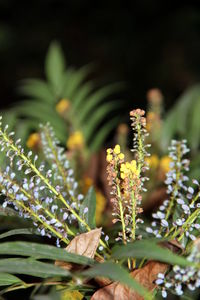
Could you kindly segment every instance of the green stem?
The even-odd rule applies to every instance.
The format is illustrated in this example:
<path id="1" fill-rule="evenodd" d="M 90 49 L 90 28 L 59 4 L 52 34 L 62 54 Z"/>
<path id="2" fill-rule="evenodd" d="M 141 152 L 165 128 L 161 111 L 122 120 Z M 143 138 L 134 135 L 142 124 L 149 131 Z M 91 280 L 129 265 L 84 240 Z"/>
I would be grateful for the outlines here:
<path id="1" fill-rule="evenodd" d="M 200 214 L 200 209 L 198 209 L 192 213 L 188 218 L 181 228 L 180 228 L 176 231 L 175 232 L 172 237 L 172 238 L 176 238 L 183 230 L 183 232 L 179 238 L 178 240 L 180 241 L 184 236 L 184 234 L 188 227 L 197 219 Z"/>
<path id="2" fill-rule="evenodd" d="M 167 209 L 167 210 L 165 218 L 166 222 L 168 220 L 170 216 L 173 209 L 177 193 L 178 193 L 179 187 L 178 182 L 180 178 L 181 172 L 181 167 L 176 167 L 176 174 L 177 174 L 176 178 L 176 182 L 175 182 L 172 194 L 170 198 L 169 205 Z M 177 149 L 177 160 L 179 164 L 181 161 L 181 146 L 182 145 L 178 144 Z"/>
<path id="3" fill-rule="evenodd" d="M 51 185 L 48 179 L 44 177 L 41 173 L 35 166 L 31 161 L 31 160 L 26 157 L 9 139 L 5 133 L 1 131 L 2 134 L 4 139 L 11 149 L 26 163 L 28 167 L 30 167 L 35 174 L 38 175 L 38 176 L 52 192 L 67 208 L 75 217 L 80 223 L 84 225 L 87 230 L 87 231 L 91 231 L 91 229 L 87 223 L 80 217 L 72 207 L 67 203 L 62 195 L 63 194 L 58 193 L 55 188 Z M 110 251 L 107 245 L 100 239 L 100 244 L 106 249 L 110 252 Z"/>
<path id="4" fill-rule="evenodd" d="M 125 226 L 124 215 L 122 202 L 120 189 L 118 185 L 117 186 L 117 191 L 118 201 L 120 213 L 120 218 L 122 226 L 122 230 L 123 240 L 124 244 L 128 243 L 126 241 L 126 235 Z"/>

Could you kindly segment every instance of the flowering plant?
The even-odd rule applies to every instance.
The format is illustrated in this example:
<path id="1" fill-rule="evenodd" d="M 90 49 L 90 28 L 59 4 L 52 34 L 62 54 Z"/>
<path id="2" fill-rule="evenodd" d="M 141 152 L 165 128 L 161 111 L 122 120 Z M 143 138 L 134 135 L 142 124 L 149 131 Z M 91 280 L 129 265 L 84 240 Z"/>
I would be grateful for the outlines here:
<path id="1" fill-rule="evenodd" d="M 6 168 L 0 171 L 0 185 L 3 203 L 1 208 L 5 213 L 12 208 L 21 218 L 30 220 L 36 229 L 28 232 L 38 234 L 54 243 L 57 247 L 43 244 L 26 242 L 1 242 L 0 255 L 17 255 L 17 258 L 0 258 L 0 282 L 2 286 L 8 286 L 2 290 L 0 294 L 18 289 L 36 287 L 33 293 L 42 293 L 41 286 L 45 287 L 46 294 L 49 287 L 56 286 L 56 293 L 69 299 L 121 299 L 154 299 L 160 292 L 165 299 L 168 293 L 174 293 L 180 295 L 199 288 L 200 282 L 199 240 L 200 190 L 198 181 L 194 179 L 192 187 L 187 185 L 188 178 L 186 174 L 189 168 L 188 149 L 185 141 L 172 141 L 169 155 L 171 159 L 170 168 L 165 181 L 168 197 L 152 216 L 153 220 L 149 222 L 142 214 L 142 196 L 146 190 L 145 185 L 148 180 L 147 171 L 149 167 L 146 159 L 150 145 L 146 142 L 147 135 L 145 112 L 139 108 L 130 112 L 133 132 L 133 147 L 134 159 L 128 162 L 119 145 L 107 150 L 107 164 L 108 183 L 111 189 L 111 195 L 113 222 L 112 232 L 107 228 L 96 228 L 95 215 L 95 193 L 93 188 L 89 189 L 88 194 L 84 197 L 80 191 L 78 183 L 74 177 L 74 172 L 64 150 L 60 145 L 50 125 L 41 126 L 40 134 L 44 163 L 40 163 L 37 156 L 30 151 L 26 154 L 19 139 L 15 141 L 13 132 L 8 133 L 8 127 L 0 128 L 0 146 L 7 162 Z M 22 274 L 38 277 L 40 282 L 34 280 L 26 282 L 12 274 Z M 14 233 L 6 233 L 3 237 L 9 236 Z M 30 257 L 21 259 L 19 256 Z M 50 260 L 53 264 L 45 260 Z"/>

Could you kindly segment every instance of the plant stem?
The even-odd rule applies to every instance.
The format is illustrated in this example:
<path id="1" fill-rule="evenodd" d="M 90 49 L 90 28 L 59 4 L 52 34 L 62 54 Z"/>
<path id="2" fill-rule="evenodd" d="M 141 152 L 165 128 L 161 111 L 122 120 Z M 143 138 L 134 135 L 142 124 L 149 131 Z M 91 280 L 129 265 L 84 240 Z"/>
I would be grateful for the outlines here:
<path id="1" fill-rule="evenodd" d="M 71 206 L 67 203 L 62 195 L 63 194 L 58 193 L 54 187 L 51 184 L 48 179 L 43 176 L 42 174 L 35 166 L 31 161 L 31 160 L 26 157 L 20 150 L 17 146 L 16 147 L 3 131 L 1 131 L 2 135 L 8 146 L 9 147 L 25 162 L 27 166 L 31 168 L 34 173 L 39 177 L 52 192 L 67 208 L 75 217 L 77 220 L 78 221 L 86 227 L 87 231 L 91 231 L 91 229 L 87 223 L 81 218 Z M 100 239 L 100 244 L 106 249 L 110 252 L 110 250 L 106 244 Z"/>

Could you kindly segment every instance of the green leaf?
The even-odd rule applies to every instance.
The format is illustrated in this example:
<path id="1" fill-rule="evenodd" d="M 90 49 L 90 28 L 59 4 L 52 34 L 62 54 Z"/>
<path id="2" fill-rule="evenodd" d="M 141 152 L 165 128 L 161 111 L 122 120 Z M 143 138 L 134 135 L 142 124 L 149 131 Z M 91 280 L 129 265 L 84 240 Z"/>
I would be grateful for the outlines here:
<path id="1" fill-rule="evenodd" d="M 73 104 L 73 109 L 75 112 L 79 112 L 77 111 L 82 108 L 80 107 L 86 103 L 84 102 L 88 100 L 87 99 L 92 91 L 94 87 L 94 86 L 93 82 L 89 81 L 90 82 L 83 83 L 85 84 L 81 86 L 74 95 L 73 100 L 72 106 Z"/>
<path id="2" fill-rule="evenodd" d="M 155 259 L 153 260 L 164 262 L 172 265 L 176 265 L 176 264 L 184 267 L 193 265 L 194 264 L 190 262 L 184 258 L 176 254 L 172 253 L 169 249 L 161 247 L 156 244 L 155 240 L 143 240 L 139 241 L 135 241 L 134 243 L 130 243 L 124 246 L 118 246 L 113 248 L 112 254 L 113 258 L 119 259 L 126 258 L 139 258 L 143 259 L 145 257 L 148 259 Z"/>
<path id="3" fill-rule="evenodd" d="M 93 267 L 86 271 L 82 272 L 82 275 L 89 277 L 97 277 L 95 276 L 105 277 L 110 279 L 114 281 L 118 281 L 123 284 L 127 285 L 130 289 L 131 288 L 146 299 L 151 299 L 153 298 L 149 292 L 142 286 L 136 281 L 132 278 L 128 272 L 118 264 L 117 264 L 110 262 L 104 262 L 106 263 L 101 263 L 97 264 Z"/>
<path id="4" fill-rule="evenodd" d="M 56 94 L 59 94 L 62 88 L 62 78 L 64 74 L 65 68 L 65 58 L 63 54 L 63 52 L 60 45 L 55 41 L 51 43 L 51 44 L 48 51 L 45 62 L 45 72 L 48 79 L 52 85 L 53 88 Z"/>
<path id="5" fill-rule="evenodd" d="M 178 99 L 174 106 L 167 114 L 163 124 L 162 139 L 161 143 L 164 151 L 169 144 L 169 143 L 172 138 L 178 135 L 178 137 L 183 138 L 187 138 L 191 143 L 192 149 L 196 149 L 197 141 L 199 140 L 199 136 L 196 141 L 195 137 L 198 133 L 198 126 L 197 121 L 198 109 L 195 104 L 197 100 L 199 103 L 200 85 L 195 85 L 188 89 Z M 193 127 L 195 132 L 192 133 Z M 193 140 L 194 144 L 192 144 Z M 194 111 L 195 108 L 195 113 Z"/>
<path id="6" fill-rule="evenodd" d="M 0 254 L 16 255 L 27 256 L 31 256 L 31 257 L 43 259 L 58 260 L 80 264 L 85 265 L 92 264 L 93 260 L 86 257 L 67 252 L 65 249 L 60 249 L 56 247 L 53 246 L 27 242 L 6 242 L 0 244 Z"/>
<path id="7" fill-rule="evenodd" d="M 88 116 L 100 102 L 101 102 L 118 90 L 121 89 L 121 85 L 117 84 L 114 84 L 101 88 L 92 94 L 87 100 L 87 101 L 82 108 L 82 109 L 80 112 L 79 117 L 78 119 L 80 123 L 84 122 L 84 120 L 88 118 Z"/>
<path id="8" fill-rule="evenodd" d="M 27 101 L 25 101 L 20 103 L 20 107 L 16 108 L 16 111 L 20 117 L 22 116 L 28 118 L 29 118 L 33 121 L 35 121 L 35 127 L 32 129 L 38 130 L 38 123 L 41 123 L 50 122 L 56 133 L 56 135 L 60 140 L 63 143 L 67 142 L 66 141 L 67 135 L 65 130 L 66 126 L 64 120 L 60 118 L 60 117 L 54 109 L 54 108 L 41 102 Z"/>
<path id="9" fill-rule="evenodd" d="M 70 276 L 70 272 L 61 268 L 48 263 L 45 263 L 30 259 L 12 258 L 8 258 L 10 259 L 1 259 L 0 262 L 0 272 L 5 272 L 13 274 L 22 274 L 34 276 L 44 278 L 46 278 L 54 276 Z"/>
<path id="10" fill-rule="evenodd" d="M 86 222 L 89 226 L 92 229 L 96 228 L 95 213 L 96 215 L 96 195 L 94 187 L 90 187 L 90 188 L 87 194 L 84 199 L 80 208 L 80 214 L 81 218 L 85 219 Z M 85 227 L 84 229 L 80 223 L 81 230 L 82 228 L 85 232 Z M 84 211 L 86 208 L 87 210 L 87 212 L 85 214 Z"/>
<path id="11" fill-rule="evenodd" d="M 172 109 L 168 112 L 167 116 L 164 121 L 162 127 L 161 142 L 161 146 L 163 151 L 166 152 L 166 149 L 168 149 L 168 147 L 173 136 L 176 131 L 177 122 L 175 117 L 176 115 L 176 111 Z"/>
<path id="12" fill-rule="evenodd" d="M 91 137 L 92 135 L 95 131 L 99 125 L 110 112 L 113 111 L 121 106 L 121 103 L 114 101 L 113 101 L 101 105 L 100 107 L 96 109 L 95 113 L 90 116 L 85 125 L 83 128 L 84 136 L 87 142 Z"/>
<path id="13" fill-rule="evenodd" d="M 107 136 L 109 135 L 112 129 L 116 127 L 116 126 L 119 122 L 120 117 L 115 117 L 109 121 L 103 126 L 100 128 L 95 136 L 92 140 L 91 144 L 90 145 L 90 150 L 91 152 L 95 152 L 99 150 L 99 149 L 102 145 Z"/>
<path id="14" fill-rule="evenodd" d="M 40 101 L 43 101 L 47 103 L 55 103 L 56 99 L 55 94 L 54 96 L 53 92 L 50 87 L 45 81 L 38 79 L 28 79 L 22 81 L 20 87 L 19 85 L 18 91 L 22 94 Z"/>
<path id="15" fill-rule="evenodd" d="M 34 234 L 39 235 L 39 232 L 38 231 L 31 228 L 20 228 L 22 229 L 17 229 L 9 230 L 9 231 L 2 234 L 0 234 L 0 239 L 6 238 L 14 235 L 25 235 L 23 234 L 28 235 L 26 234 L 31 235 L 29 234 L 33 235 Z"/>
<path id="16" fill-rule="evenodd" d="M 12 285 L 14 284 L 23 283 L 20 279 L 13 275 L 6 273 L 0 273 L 0 286 Z"/>
<path id="17" fill-rule="evenodd" d="M 199 93 L 195 98 L 195 102 L 194 100 L 192 105 L 191 105 L 189 117 L 190 122 L 188 127 L 188 134 L 187 139 L 192 150 L 197 151 L 200 143 L 200 122 L 199 118 L 200 110 L 200 90 Z"/>
<path id="18" fill-rule="evenodd" d="M 67 98 L 72 102 L 73 102 L 74 95 L 80 87 L 82 83 L 86 78 L 91 71 L 92 67 L 91 64 L 89 65 L 87 65 L 74 72 L 70 74 L 66 87 L 64 87 L 63 94 L 63 96 Z"/>

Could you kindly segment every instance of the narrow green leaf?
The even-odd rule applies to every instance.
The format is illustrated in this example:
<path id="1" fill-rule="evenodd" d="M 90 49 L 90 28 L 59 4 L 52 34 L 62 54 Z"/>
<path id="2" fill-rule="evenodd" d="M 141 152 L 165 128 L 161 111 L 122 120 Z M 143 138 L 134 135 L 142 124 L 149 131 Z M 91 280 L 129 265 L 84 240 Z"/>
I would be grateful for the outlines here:
<path id="1" fill-rule="evenodd" d="M 96 228 L 95 213 L 96 215 L 96 195 L 94 187 L 90 187 L 90 188 L 87 194 L 84 199 L 80 208 L 80 214 L 81 216 L 92 229 Z M 80 223 L 80 225 L 81 229 L 85 230 L 85 227 L 84 229 Z"/>
<path id="2" fill-rule="evenodd" d="M 51 89 L 49 85 L 45 81 L 38 79 L 29 79 L 21 81 L 21 84 L 18 89 L 19 92 L 24 95 L 35 99 L 41 101 L 43 101 L 47 103 L 54 103 L 56 100 L 56 98 Z"/>
<path id="3" fill-rule="evenodd" d="M 31 228 L 20 228 L 22 229 L 17 229 L 9 230 L 9 231 L 2 234 L 0 234 L 0 239 L 6 238 L 14 235 L 25 235 L 23 234 L 28 235 L 26 234 L 31 235 L 29 234 L 33 235 L 34 234 L 39 235 L 39 232 L 38 231 Z"/>
<path id="4" fill-rule="evenodd" d="M 14 258 L 10 258 L 8 259 L 1 259 L 0 262 L 0 272 L 5 272 L 13 274 L 22 274 L 34 276 L 44 278 L 46 278 L 54 276 L 70 276 L 70 272 L 54 265 L 53 264 L 45 263 L 34 260 L 28 259 Z"/>
<path id="5" fill-rule="evenodd" d="M 112 129 L 114 129 L 119 122 L 119 117 L 115 117 L 109 121 L 103 126 L 101 127 L 95 136 L 90 144 L 90 150 L 91 152 L 95 152 L 99 150 L 99 149 L 102 145 L 106 138 L 110 133 Z"/>
<path id="6" fill-rule="evenodd" d="M 97 264 L 93 267 L 86 271 L 82 272 L 82 276 L 83 275 L 87 277 L 94 277 L 99 276 L 108 278 L 114 281 L 118 281 L 123 284 L 127 285 L 130 289 L 131 288 L 146 299 L 151 299 L 153 298 L 150 293 L 145 288 L 132 278 L 128 272 L 118 264 L 117 264 L 110 262 L 104 262 L 106 263 L 101 263 Z"/>
<path id="7" fill-rule="evenodd" d="M 87 265 L 93 263 L 93 260 L 86 257 L 67 252 L 65 249 L 58 248 L 53 246 L 27 242 L 6 242 L 0 244 L 0 254 L 17 255 L 26 256 L 30 256 L 36 258 L 42 259 L 59 260 L 67 262 L 71 262 L 79 264 Z"/>
<path id="8" fill-rule="evenodd" d="M 85 84 L 81 86 L 74 95 L 73 100 L 73 104 L 72 102 L 73 108 L 73 110 L 76 112 L 78 112 L 79 108 L 80 110 L 83 104 L 84 105 L 87 100 L 87 99 L 94 88 L 94 86 L 93 82 L 89 81 L 90 82 L 83 83 Z"/>
<path id="9" fill-rule="evenodd" d="M 62 50 L 60 44 L 55 41 L 51 43 L 51 44 L 48 51 L 45 62 L 45 72 L 48 79 L 52 85 L 57 95 L 60 92 L 62 88 L 61 82 L 62 84 L 62 78 L 64 74 L 65 66 L 65 58 Z"/>
<path id="10" fill-rule="evenodd" d="M 173 253 L 169 249 L 161 247 L 156 244 L 155 240 L 142 240 L 140 241 L 135 241 L 134 243 L 130 243 L 124 246 L 118 246 L 113 248 L 112 254 L 113 258 L 121 259 L 122 258 L 141 258 L 141 259 L 145 257 L 148 259 L 153 259 L 173 265 L 178 265 L 183 266 L 183 267 L 192 265 L 192 263 L 185 259 L 185 258 Z"/>
<path id="11" fill-rule="evenodd" d="M 79 121 L 80 123 L 87 119 L 89 114 L 90 114 L 97 105 L 115 92 L 122 88 L 120 84 L 111 84 L 113 85 L 106 86 L 102 88 L 101 88 L 90 95 L 90 96 L 80 112 L 79 117 Z"/>
<path id="12" fill-rule="evenodd" d="M 20 279 L 13 275 L 6 273 L 0 273 L 0 286 L 12 285 L 14 284 L 23 283 Z"/>
<path id="13" fill-rule="evenodd" d="M 171 109 L 168 113 L 163 123 L 162 129 L 161 140 L 161 146 L 163 151 L 166 152 L 166 148 L 167 150 L 170 143 L 170 142 L 174 135 L 176 131 L 177 125 L 176 114 L 176 110 Z"/>
<path id="14" fill-rule="evenodd" d="M 92 135 L 101 123 L 110 112 L 115 110 L 121 106 L 121 103 L 114 101 L 106 103 L 105 103 L 101 105 L 101 106 L 97 108 L 94 114 L 92 114 L 85 124 L 83 128 L 84 136 L 87 142 L 91 137 Z"/>
<path id="15" fill-rule="evenodd" d="M 92 65 L 91 64 L 83 67 L 78 70 L 77 70 L 72 73 L 71 74 L 68 79 L 68 83 L 64 89 L 63 92 L 63 96 L 67 98 L 73 102 L 74 95 L 81 86 L 82 83 L 86 78 L 91 71 L 92 67 Z"/>
<path id="16" fill-rule="evenodd" d="M 192 150 L 197 151 L 200 143 L 200 122 L 199 118 L 200 110 L 200 90 L 198 96 L 197 94 L 192 104 L 189 105 L 191 105 L 190 109 L 189 118 L 188 133 L 187 137 L 186 137 Z"/>

